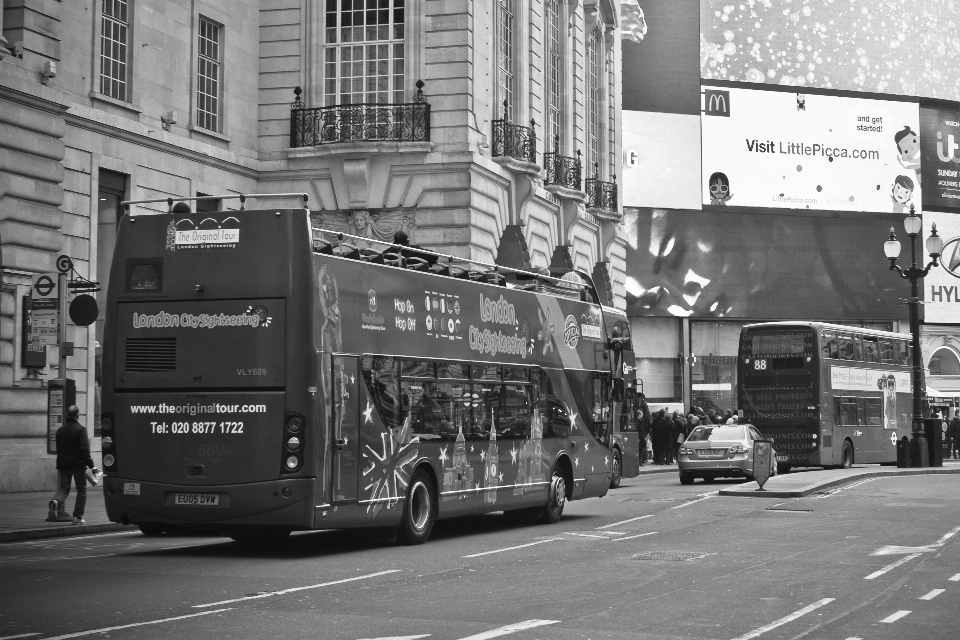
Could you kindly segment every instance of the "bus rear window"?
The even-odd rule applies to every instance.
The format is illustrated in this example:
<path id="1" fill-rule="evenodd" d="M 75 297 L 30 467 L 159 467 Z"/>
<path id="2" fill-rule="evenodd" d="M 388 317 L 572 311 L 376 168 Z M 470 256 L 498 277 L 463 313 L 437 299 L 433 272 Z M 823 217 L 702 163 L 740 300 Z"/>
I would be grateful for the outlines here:
<path id="1" fill-rule="evenodd" d="M 127 292 L 137 293 L 140 292 L 158 292 L 162 290 L 162 259 L 154 260 L 128 260 L 126 278 Z"/>

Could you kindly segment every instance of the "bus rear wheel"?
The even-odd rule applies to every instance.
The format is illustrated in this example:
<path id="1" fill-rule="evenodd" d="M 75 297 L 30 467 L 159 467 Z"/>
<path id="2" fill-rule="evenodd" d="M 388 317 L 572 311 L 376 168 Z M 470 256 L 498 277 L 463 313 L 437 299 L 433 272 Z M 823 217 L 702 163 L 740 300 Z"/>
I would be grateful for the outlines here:
<path id="1" fill-rule="evenodd" d="M 163 534 L 165 529 L 164 525 L 159 523 L 143 523 L 138 525 L 139 528 L 143 535 L 148 536 L 159 536 Z"/>
<path id="2" fill-rule="evenodd" d="M 407 495 L 403 509 L 403 520 L 398 533 L 405 544 L 413 545 L 423 544 L 429 538 L 435 519 L 435 499 L 431 479 L 424 470 L 420 469 L 415 472 L 408 489 Z"/>
<path id="3" fill-rule="evenodd" d="M 543 508 L 541 519 L 545 524 L 556 524 L 561 518 L 566 500 L 566 483 L 559 471 L 554 471 L 549 489 L 547 502 Z"/>
<path id="4" fill-rule="evenodd" d="M 622 477 L 622 458 L 619 451 L 615 450 L 614 452 L 611 477 L 610 488 L 618 488 L 620 485 Z"/>
<path id="5" fill-rule="evenodd" d="M 854 451 L 853 446 L 848 439 L 844 443 L 842 451 L 841 468 L 847 469 L 852 468 L 854 461 Z"/>

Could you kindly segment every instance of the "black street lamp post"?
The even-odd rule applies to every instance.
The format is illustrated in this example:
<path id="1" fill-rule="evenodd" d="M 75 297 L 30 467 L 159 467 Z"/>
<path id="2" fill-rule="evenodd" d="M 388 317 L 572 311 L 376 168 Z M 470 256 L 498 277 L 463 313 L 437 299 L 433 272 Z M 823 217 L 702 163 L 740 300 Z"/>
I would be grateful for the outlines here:
<path id="1" fill-rule="evenodd" d="M 922 405 L 923 385 L 923 376 L 919 318 L 919 290 L 918 281 L 929 273 L 930 269 L 937 266 L 943 245 L 943 240 L 937 234 L 935 223 L 931 227 L 931 235 L 926 241 L 926 248 L 932 259 L 923 269 L 917 265 L 916 240 L 921 231 L 922 222 L 911 204 L 910 213 L 904 220 L 904 228 L 911 241 L 911 266 L 905 270 L 897 264 L 901 248 L 900 242 L 896 238 L 893 228 L 891 226 L 889 239 L 884 243 L 884 252 L 890 263 L 890 269 L 896 271 L 901 278 L 911 280 L 911 296 L 908 301 L 910 317 L 910 328 L 912 339 L 912 370 L 913 414 L 912 422 L 913 438 L 911 449 L 919 464 L 914 466 L 929 466 L 929 455 L 923 427 Z"/>

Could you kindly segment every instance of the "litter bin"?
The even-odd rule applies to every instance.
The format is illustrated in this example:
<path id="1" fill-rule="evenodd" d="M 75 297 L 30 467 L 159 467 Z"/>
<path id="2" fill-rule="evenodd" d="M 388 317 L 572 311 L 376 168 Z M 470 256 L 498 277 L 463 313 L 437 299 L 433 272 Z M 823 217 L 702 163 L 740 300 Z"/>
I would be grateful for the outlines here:
<path id="1" fill-rule="evenodd" d="M 924 429 L 929 448 L 930 467 L 943 467 L 943 445 L 942 420 L 939 418 L 932 418 L 924 419 Z"/>
<path id="2" fill-rule="evenodd" d="M 908 437 L 904 436 L 903 438 L 897 441 L 896 449 L 897 453 L 897 468 L 910 468 L 910 442 Z"/>

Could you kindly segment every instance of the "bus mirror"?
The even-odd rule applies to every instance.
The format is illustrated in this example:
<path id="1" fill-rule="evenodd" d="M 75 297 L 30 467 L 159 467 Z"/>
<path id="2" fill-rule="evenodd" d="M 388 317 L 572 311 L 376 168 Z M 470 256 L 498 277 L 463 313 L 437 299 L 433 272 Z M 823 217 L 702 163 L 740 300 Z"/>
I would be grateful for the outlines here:
<path id="1" fill-rule="evenodd" d="M 625 394 L 625 384 L 623 378 L 617 378 L 613 380 L 613 385 L 611 391 L 611 401 L 616 402 L 623 402 Z"/>

